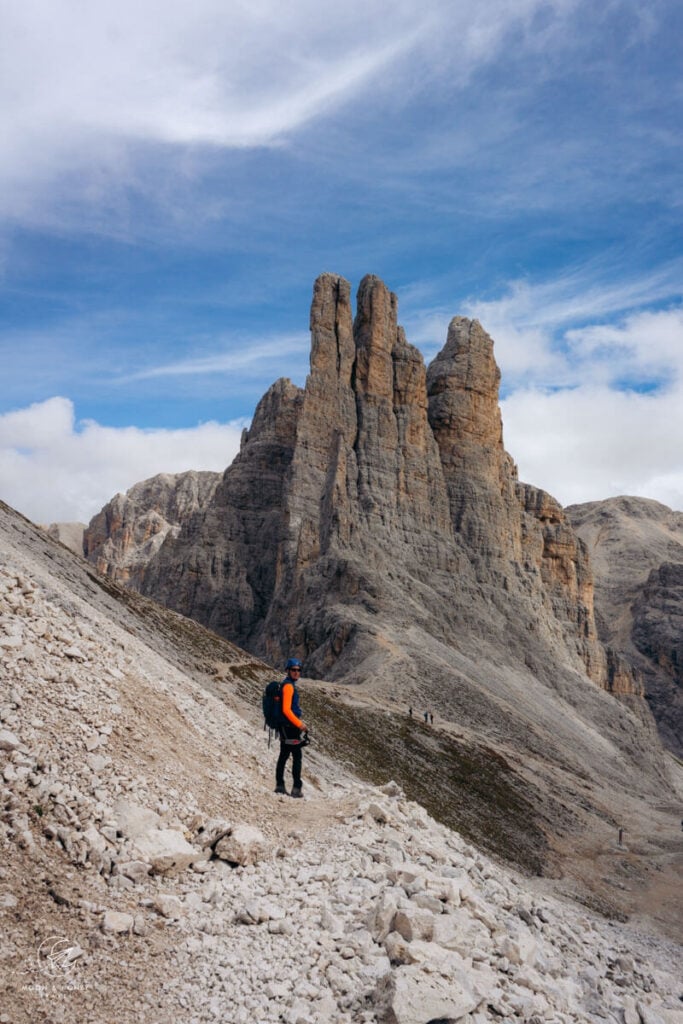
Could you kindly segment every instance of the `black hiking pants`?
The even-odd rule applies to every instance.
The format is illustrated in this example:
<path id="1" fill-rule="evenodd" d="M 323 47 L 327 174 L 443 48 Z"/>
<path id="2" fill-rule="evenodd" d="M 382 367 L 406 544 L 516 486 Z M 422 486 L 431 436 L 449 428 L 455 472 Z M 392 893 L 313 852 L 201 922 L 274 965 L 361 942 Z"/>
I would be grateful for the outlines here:
<path id="1" fill-rule="evenodd" d="M 292 758 L 292 772 L 293 784 L 295 788 L 301 788 L 302 784 L 301 772 L 302 764 L 302 747 L 298 744 L 287 743 L 286 740 L 294 737 L 287 737 L 283 731 L 280 738 L 280 752 L 276 767 L 276 785 L 284 785 L 284 778 L 285 766 L 291 754 Z M 300 732 L 296 729 L 297 740 Z"/>

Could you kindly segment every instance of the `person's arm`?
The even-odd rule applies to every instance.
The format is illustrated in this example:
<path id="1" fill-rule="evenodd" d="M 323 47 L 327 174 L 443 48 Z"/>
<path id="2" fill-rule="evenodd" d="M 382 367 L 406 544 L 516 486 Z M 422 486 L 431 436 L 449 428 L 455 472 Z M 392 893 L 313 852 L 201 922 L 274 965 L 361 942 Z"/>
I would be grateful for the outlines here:
<path id="1" fill-rule="evenodd" d="M 282 712 L 285 718 L 298 729 L 305 729 L 305 723 L 295 715 L 291 707 L 294 690 L 293 684 L 289 683 L 284 683 L 282 691 Z"/>

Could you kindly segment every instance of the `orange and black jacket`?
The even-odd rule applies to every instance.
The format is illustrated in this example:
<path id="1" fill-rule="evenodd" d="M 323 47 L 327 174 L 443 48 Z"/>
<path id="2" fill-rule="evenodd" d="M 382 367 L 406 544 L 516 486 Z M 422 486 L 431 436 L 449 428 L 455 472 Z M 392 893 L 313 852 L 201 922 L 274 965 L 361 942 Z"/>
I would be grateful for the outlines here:
<path id="1" fill-rule="evenodd" d="M 300 708 L 298 691 L 293 680 L 288 675 L 283 682 L 281 690 L 282 705 L 281 706 L 285 729 L 292 726 L 300 730 L 303 724 L 301 717 L 301 708 Z"/>

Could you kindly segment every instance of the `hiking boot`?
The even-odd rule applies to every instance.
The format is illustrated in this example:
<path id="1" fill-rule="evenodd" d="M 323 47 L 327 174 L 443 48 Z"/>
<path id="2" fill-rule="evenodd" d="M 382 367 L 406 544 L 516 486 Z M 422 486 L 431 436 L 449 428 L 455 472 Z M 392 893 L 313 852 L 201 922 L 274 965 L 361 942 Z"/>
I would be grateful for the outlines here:
<path id="1" fill-rule="evenodd" d="M 303 798 L 302 787 L 294 787 L 291 792 L 291 796 L 295 798 Z"/>
<path id="2" fill-rule="evenodd" d="M 275 793 L 281 795 L 286 795 L 286 790 L 284 784 L 285 783 L 279 784 L 278 782 L 275 789 Z"/>

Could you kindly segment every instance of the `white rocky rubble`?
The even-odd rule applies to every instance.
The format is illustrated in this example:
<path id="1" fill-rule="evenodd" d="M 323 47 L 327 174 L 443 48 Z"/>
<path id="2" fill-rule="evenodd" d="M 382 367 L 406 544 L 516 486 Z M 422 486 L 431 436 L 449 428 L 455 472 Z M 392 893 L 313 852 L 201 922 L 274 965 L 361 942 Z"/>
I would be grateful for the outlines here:
<path id="1" fill-rule="evenodd" d="M 378 789 L 365 786 L 316 753 L 307 758 L 307 799 L 295 802 L 272 794 L 272 752 L 250 720 L 211 694 L 123 625 L 60 584 L 26 555 L 0 547 L 0 913 L 2 924 L 0 1021 L 127 1021 L 244 1024 L 428 1024 L 440 1021 L 575 1024 L 683 1024 L 680 948 L 537 892 L 531 883 L 489 860 L 433 819 L 390 782 Z"/>

